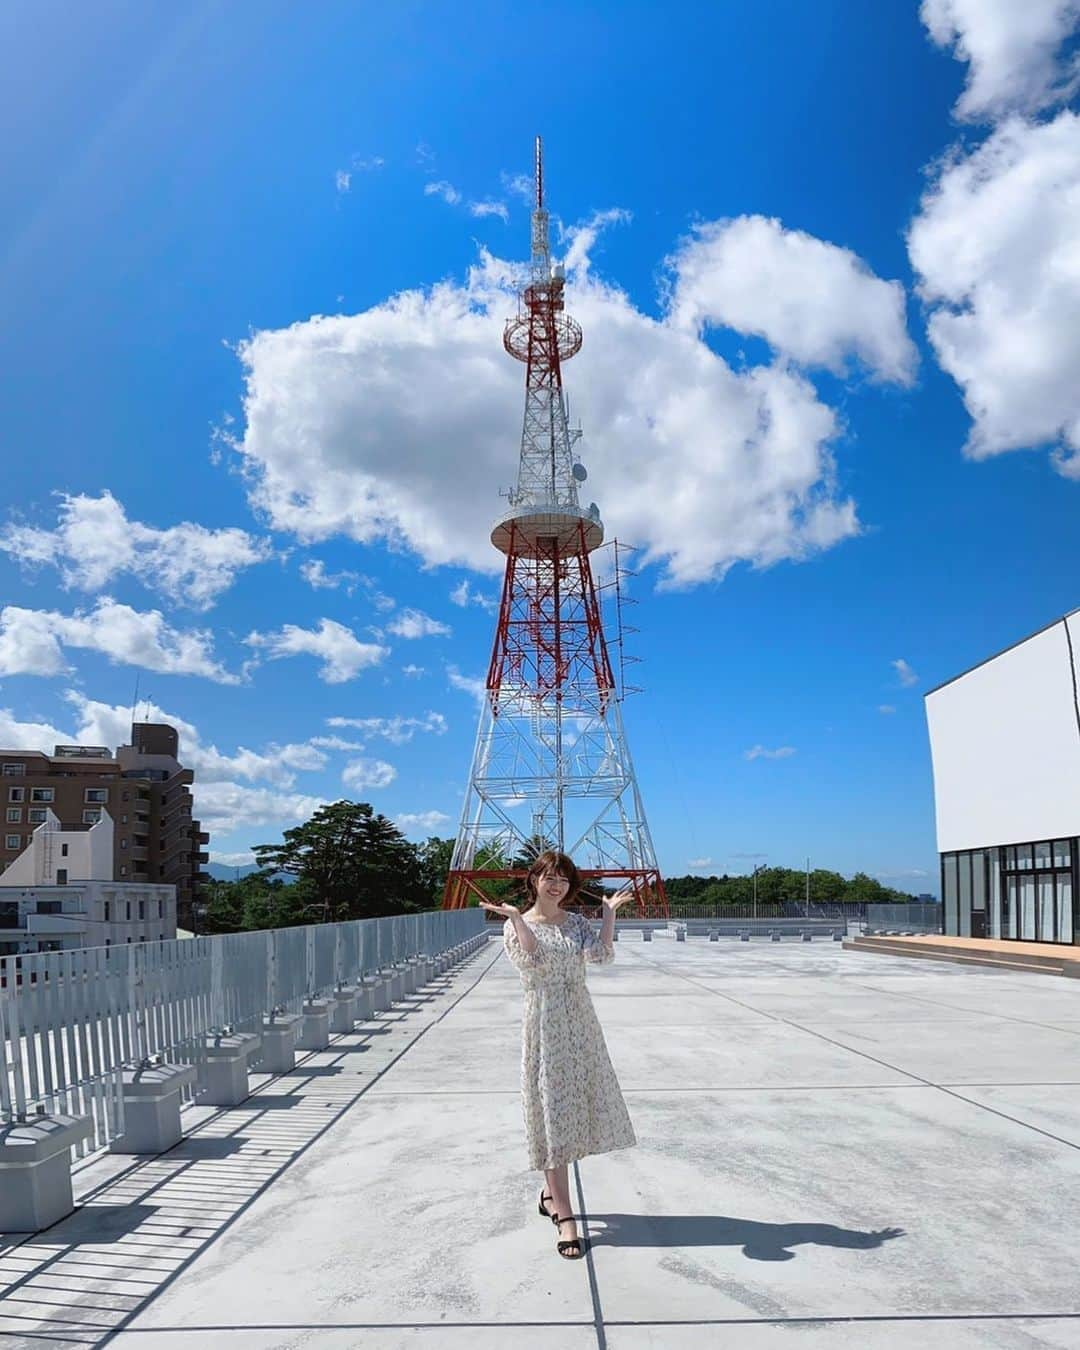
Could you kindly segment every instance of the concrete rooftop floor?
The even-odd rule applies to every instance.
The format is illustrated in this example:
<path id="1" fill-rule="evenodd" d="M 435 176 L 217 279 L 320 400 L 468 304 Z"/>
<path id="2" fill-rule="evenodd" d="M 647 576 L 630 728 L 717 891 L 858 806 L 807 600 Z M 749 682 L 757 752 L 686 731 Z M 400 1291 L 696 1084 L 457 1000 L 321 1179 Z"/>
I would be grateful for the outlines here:
<path id="1" fill-rule="evenodd" d="M 299 1350 L 563 1347 L 567 1350 L 687 1350 L 698 1347 L 962 1350 L 1080 1347 L 1080 1063 L 1080 985 L 1073 980 L 842 951 L 839 944 L 656 938 L 625 936 L 612 966 L 590 968 L 589 982 L 640 1140 L 637 1148 L 583 1160 L 571 1173 L 591 1242 L 586 1261 L 558 1259 L 553 1226 L 536 1216 L 537 1175 L 526 1169 L 518 1093 L 519 981 L 498 943 L 280 1077 L 259 1077 L 243 1108 L 189 1110 L 189 1138 L 160 1158 L 92 1158 L 76 1167 L 76 1213 L 40 1236 L 0 1235 L 0 1347 L 115 1346 L 124 1350 Z"/>

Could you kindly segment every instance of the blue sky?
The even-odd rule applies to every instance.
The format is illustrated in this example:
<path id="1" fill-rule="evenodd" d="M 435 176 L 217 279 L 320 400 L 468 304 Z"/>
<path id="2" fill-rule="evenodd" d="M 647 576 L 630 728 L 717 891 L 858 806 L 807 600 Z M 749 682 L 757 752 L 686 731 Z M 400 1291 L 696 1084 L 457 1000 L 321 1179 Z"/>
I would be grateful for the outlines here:
<path id="1" fill-rule="evenodd" d="M 0 20 L 0 100 L 10 135 L 0 147 L 0 449 L 0 744 L 122 740 L 138 680 L 140 714 L 178 723 L 214 856 L 231 862 L 341 794 L 370 801 L 416 837 L 454 832 L 476 727 L 474 684 L 489 661 L 498 561 L 486 533 L 516 472 L 523 372 L 500 350 L 514 264 L 527 257 L 532 136 L 545 137 L 548 196 L 586 345 L 564 375 L 607 532 L 640 547 L 633 646 L 642 693 L 626 702 L 627 727 L 662 870 L 747 871 L 755 861 L 867 871 L 911 891 L 937 890 L 932 787 L 922 693 L 1075 606 L 1080 426 L 1080 135 L 1073 82 L 1078 10 L 1055 0 L 909 0 L 548 6 L 541 21 L 509 5 L 57 4 L 15 0 Z"/>

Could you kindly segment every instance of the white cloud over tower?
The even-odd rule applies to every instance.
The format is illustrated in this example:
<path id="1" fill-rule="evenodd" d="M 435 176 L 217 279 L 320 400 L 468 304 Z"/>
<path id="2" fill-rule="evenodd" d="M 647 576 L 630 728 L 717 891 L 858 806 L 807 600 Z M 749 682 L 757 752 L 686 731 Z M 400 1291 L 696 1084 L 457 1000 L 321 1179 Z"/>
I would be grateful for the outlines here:
<path id="1" fill-rule="evenodd" d="M 879 280 L 849 251 L 755 218 L 713 225 L 671 258 L 671 310 L 653 318 L 589 268 L 587 246 L 596 235 L 569 234 L 575 267 L 568 288 L 568 307 L 585 329 L 585 346 L 565 374 L 573 408 L 586 427 L 582 453 L 609 532 L 642 545 L 647 560 L 661 565 L 665 584 L 690 585 L 720 578 L 737 561 L 759 566 L 810 556 L 860 532 L 856 506 L 838 484 L 832 446 L 844 430 L 837 412 L 821 398 L 799 363 L 839 368 L 852 361 L 883 382 L 908 383 L 914 363 L 897 284 Z M 355 316 L 315 316 L 282 329 L 259 331 L 238 347 L 246 378 L 245 428 L 235 444 L 244 461 L 253 504 L 276 527 L 310 542 L 336 534 L 414 551 L 425 566 L 456 563 L 495 573 L 501 562 L 487 540 L 492 516 L 499 510 L 497 490 L 515 477 L 523 374 L 501 349 L 502 322 L 515 306 L 510 265 L 485 252 L 463 280 L 396 295 Z M 777 354 L 767 363 L 736 371 L 709 346 L 700 327 L 723 322 L 765 335 Z M 848 287 L 827 316 L 817 315 L 819 288 L 808 275 L 791 291 L 781 314 L 775 304 L 778 268 L 787 281 L 826 262 Z M 748 246 L 747 233 L 755 229 L 769 240 L 773 261 L 736 292 L 729 260 Z"/>

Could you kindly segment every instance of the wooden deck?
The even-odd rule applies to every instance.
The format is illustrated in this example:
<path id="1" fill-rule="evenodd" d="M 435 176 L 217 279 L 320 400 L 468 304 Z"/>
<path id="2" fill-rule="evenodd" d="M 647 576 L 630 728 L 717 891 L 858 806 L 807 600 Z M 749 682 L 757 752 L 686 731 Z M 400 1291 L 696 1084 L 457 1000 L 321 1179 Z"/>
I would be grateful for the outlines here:
<path id="1" fill-rule="evenodd" d="M 976 939 L 933 934 L 908 936 L 864 936 L 846 939 L 842 946 L 854 950 L 993 967 L 1080 978 L 1080 945 L 1073 946 L 1002 939 Z"/>

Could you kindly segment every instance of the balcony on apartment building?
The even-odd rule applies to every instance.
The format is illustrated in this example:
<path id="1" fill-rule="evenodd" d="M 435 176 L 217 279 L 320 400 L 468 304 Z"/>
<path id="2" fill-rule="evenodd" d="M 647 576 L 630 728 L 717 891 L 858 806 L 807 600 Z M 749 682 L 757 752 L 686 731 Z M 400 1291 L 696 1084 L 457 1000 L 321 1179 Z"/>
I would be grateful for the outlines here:
<path id="1" fill-rule="evenodd" d="M 86 931 L 89 923 L 89 916 L 86 910 L 73 910 L 41 912 L 27 912 L 25 916 L 25 931 L 28 936 L 33 937 L 73 936 Z"/>

